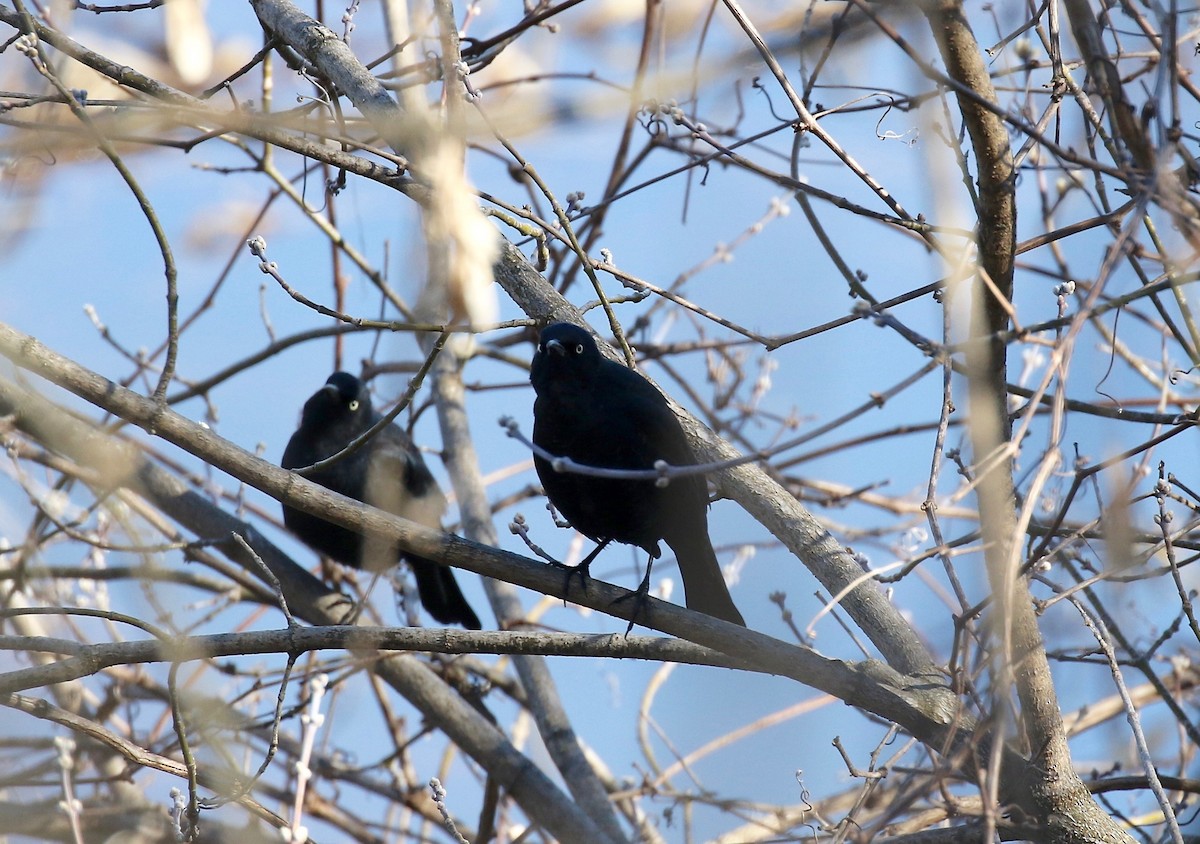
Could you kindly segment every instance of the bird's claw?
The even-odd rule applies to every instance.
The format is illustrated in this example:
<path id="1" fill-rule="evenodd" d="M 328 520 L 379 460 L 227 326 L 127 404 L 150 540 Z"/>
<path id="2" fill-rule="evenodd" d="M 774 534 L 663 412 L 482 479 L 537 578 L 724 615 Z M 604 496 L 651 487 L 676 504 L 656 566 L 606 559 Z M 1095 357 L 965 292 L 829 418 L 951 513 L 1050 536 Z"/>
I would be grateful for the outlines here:
<path id="1" fill-rule="evenodd" d="M 572 578 L 579 577 L 584 594 L 586 595 L 588 591 L 588 584 L 591 578 L 589 571 L 590 564 L 582 563 L 574 566 L 565 564 L 555 561 L 550 564 L 564 572 L 563 595 L 563 599 L 565 604 L 570 592 Z"/>
<path id="2" fill-rule="evenodd" d="M 583 591 L 586 596 L 588 583 L 590 579 L 590 566 L 599 553 L 609 544 L 610 539 L 603 539 L 578 565 L 570 566 L 554 561 L 553 565 L 565 571 L 563 598 L 565 602 L 570 591 L 571 579 L 578 575 L 580 578 Z"/>
<path id="3" fill-rule="evenodd" d="M 628 636 L 639 619 L 643 617 L 643 613 L 650 609 L 650 597 L 647 583 L 642 583 L 636 591 L 626 593 L 618 597 L 611 602 L 610 606 L 632 600 L 634 606 L 625 633 L 626 638 Z"/>

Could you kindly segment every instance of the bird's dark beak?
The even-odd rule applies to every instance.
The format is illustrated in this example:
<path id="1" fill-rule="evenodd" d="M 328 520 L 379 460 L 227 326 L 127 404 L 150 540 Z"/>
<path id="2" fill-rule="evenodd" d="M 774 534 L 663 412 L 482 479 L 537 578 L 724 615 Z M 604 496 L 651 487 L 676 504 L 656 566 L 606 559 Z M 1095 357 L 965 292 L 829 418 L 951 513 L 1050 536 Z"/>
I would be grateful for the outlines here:
<path id="1" fill-rule="evenodd" d="M 566 352 L 566 349 L 560 341 L 556 339 L 550 339 L 545 345 L 547 352 L 552 353 L 557 356 L 564 356 Z"/>

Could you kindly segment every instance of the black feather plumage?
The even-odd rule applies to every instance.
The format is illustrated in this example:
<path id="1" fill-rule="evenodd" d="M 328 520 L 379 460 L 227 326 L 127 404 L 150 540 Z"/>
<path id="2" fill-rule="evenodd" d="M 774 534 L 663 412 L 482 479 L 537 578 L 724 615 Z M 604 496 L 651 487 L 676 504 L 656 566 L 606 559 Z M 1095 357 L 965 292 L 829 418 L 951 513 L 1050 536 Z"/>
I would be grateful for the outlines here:
<path id="1" fill-rule="evenodd" d="M 590 332 L 569 323 L 554 323 L 543 330 L 530 372 L 535 394 L 533 442 L 554 456 L 567 457 L 586 466 L 619 469 L 652 469 L 658 459 L 677 466 L 696 463 L 681 426 L 662 393 L 640 374 L 602 356 Z M 657 486 L 654 480 L 622 480 L 554 470 L 549 462 L 535 455 L 535 466 L 548 498 L 573 527 L 600 544 L 613 540 L 643 548 L 653 560 L 660 556 L 662 540 L 676 553 L 689 608 L 744 626 L 744 620 L 731 599 L 710 541 L 707 526 L 707 488 L 702 474 L 674 477 L 667 486 Z"/>
<path id="2" fill-rule="evenodd" d="M 402 429 L 392 423 L 352 454 L 309 476 L 310 480 L 339 493 L 440 531 L 446 505 L 445 497 L 414 444 Z M 369 391 L 355 376 L 338 371 L 304 404 L 299 427 L 289 440 L 281 461 L 282 468 L 293 469 L 308 466 L 334 455 L 381 419 L 372 407 Z M 379 570 L 395 565 L 401 555 L 396 545 L 363 535 L 285 505 L 283 509 L 285 525 L 309 546 L 343 564 L 368 570 Z M 469 629 L 481 629 L 480 621 L 463 596 L 452 569 L 415 555 L 403 554 L 415 576 L 422 604 L 433 618 L 443 624 L 458 623 Z"/>

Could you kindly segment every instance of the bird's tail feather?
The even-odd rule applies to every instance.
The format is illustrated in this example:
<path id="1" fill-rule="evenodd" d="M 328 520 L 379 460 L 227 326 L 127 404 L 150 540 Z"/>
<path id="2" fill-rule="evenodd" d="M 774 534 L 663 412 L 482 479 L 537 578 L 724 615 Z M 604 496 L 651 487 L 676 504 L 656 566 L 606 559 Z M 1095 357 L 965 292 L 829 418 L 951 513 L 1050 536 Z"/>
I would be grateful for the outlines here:
<path id="1" fill-rule="evenodd" d="M 422 604 L 431 617 L 443 624 L 460 624 L 466 629 L 481 630 L 481 623 L 463 595 L 452 570 L 427 559 L 419 557 L 405 556 L 413 571 Z"/>
<path id="2" fill-rule="evenodd" d="M 686 605 L 690 609 L 746 627 L 745 621 L 733 602 L 708 536 L 702 533 L 690 533 L 667 542 L 675 553 L 684 585 Z"/>

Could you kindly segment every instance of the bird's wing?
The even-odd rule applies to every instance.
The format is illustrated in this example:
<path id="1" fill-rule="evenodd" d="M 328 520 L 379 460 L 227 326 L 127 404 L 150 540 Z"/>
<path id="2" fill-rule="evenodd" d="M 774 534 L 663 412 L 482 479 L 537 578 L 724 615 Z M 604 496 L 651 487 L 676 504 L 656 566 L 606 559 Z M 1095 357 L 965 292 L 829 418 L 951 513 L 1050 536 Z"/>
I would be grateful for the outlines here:
<path id="1" fill-rule="evenodd" d="M 446 498 L 416 448 L 402 430 L 393 425 L 385 429 L 369 447 L 371 451 L 368 472 L 367 499 L 372 505 L 431 528 L 441 529 L 441 519 L 447 507 Z"/>
<path id="2" fill-rule="evenodd" d="M 621 397 L 619 405 L 624 412 L 606 414 L 611 423 L 629 444 L 635 458 L 629 465 L 652 466 L 655 461 L 663 460 L 673 465 L 689 465 L 695 461 L 680 424 L 667 400 L 659 390 L 642 376 L 616 363 L 612 363 L 605 373 L 607 384 L 600 392 Z"/>

